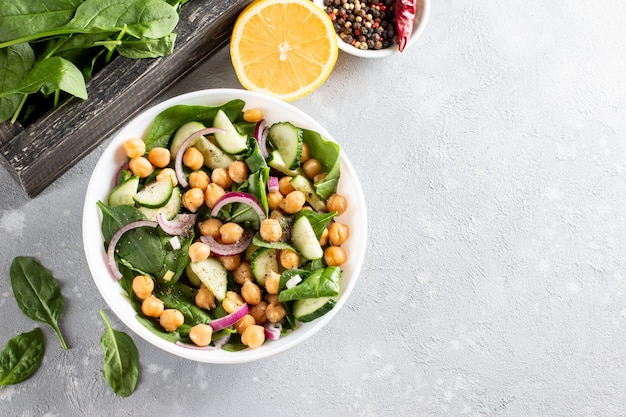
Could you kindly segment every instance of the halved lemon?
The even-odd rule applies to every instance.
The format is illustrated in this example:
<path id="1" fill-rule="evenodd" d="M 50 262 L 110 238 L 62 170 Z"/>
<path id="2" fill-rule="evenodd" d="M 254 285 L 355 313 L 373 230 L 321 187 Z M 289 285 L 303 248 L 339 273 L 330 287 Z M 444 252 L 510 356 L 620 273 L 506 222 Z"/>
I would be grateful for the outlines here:
<path id="1" fill-rule="evenodd" d="M 323 10 L 308 0 L 257 0 L 251 4 L 240 14 L 235 23 L 230 44 L 231 60 L 237 76 L 243 87 L 249 90 L 264 93 L 288 101 L 293 101 L 311 93 L 321 85 L 329 76 L 335 64 L 338 53 L 337 37 L 330 19 Z"/>

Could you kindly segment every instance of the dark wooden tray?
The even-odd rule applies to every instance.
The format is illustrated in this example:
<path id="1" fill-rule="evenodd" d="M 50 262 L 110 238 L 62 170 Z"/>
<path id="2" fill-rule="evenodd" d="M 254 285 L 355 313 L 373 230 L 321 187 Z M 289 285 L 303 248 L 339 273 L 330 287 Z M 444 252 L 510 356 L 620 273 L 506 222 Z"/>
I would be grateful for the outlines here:
<path id="1" fill-rule="evenodd" d="M 97 73 L 87 84 L 89 99 L 85 101 L 73 98 L 67 100 L 24 128 L 18 124 L 0 123 L 0 163 L 32 198 L 38 194 L 136 114 L 147 107 L 160 93 L 189 73 L 228 42 L 235 21 L 239 13 L 252 0 L 192 0 L 183 6 L 176 29 L 177 39 L 174 53 L 163 58 L 135 60 L 118 57 Z"/>

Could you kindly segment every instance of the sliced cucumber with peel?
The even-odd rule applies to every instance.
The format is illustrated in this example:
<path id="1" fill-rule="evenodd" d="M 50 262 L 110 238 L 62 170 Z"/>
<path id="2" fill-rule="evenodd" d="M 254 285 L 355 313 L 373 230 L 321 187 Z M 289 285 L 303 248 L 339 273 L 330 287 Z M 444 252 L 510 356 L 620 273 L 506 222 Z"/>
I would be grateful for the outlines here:
<path id="1" fill-rule="evenodd" d="M 164 206 L 169 200 L 172 194 L 174 188 L 172 180 L 170 176 L 167 176 L 164 180 L 156 181 L 150 183 L 146 185 L 133 196 L 133 200 L 142 207 L 157 208 Z"/>
<path id="2" fill-rule="evenodd" d="M 244 153 L 248 150 L 248 140 L 247 135 L 241 135 L 232 123 L 224 111 L 219 109 L 215 117 L 213 123 L 213 127 L 225 130 L 225 133 L 216 132 L 214 135 L 216 141 L 219 147 L 225 152 L 232 155 L 236 155 Z"/>
<path id="3" fill-rule="evenodd" d="M 175 158 L 181 146 L 186 139 L 196 132 L 206 128 L 201 122 L 192 121 L 184 124 L 176 131 L 172 140 L 169 147 L 172 160 Z M 190 146 L 195 144 L 196 140 Z"/>
<path id="4" fill-rule="evenodd" d="M 109 195 L 108 200 L 108 205 L 111 207 L 117 206 L 124 205 L 134 206 L 135 204 L 133 197 L 137 194 L 139 185 L 139 177 L 135 175 L 123 181 L 113 189 Z"/>
<path id="5" fill-rule="evenodd" d="M 295 175 L 290 181 L 290 183 L 295 189 L 304 193 L 307 201 L 316 211 L 326 211 L 326 202 L 317 194 L 315 189 L 313 185 L 307 178 L 302 175 Z"/>
<path id="6" fill-rule="evenodd" d="M 268 137 L 271 143 L 280 155 L 285 167 L 289 169 L 295 169 L 300 165 L 300 161 L 302 150 L 302 130 L 287 122 L 279 122 L 273 124 L 268 131 Z"/>
<path id="7" fill-rule="evenodd" d="M 194 143 L 194 147 L 202 153 L 204 157 L 204 165 L 212 169 L 221 168 L 228 168 L 229 164 L 235 160 L 204 136 L 202 136 Z"/>
<path id="8" fill-rule="evenodd" d="M 304 258 L 311 260 L 322 258 L 324 253 L 313 228 L 309 220 L 306 216 L 300 216 L 294 223 L 291 232 L 291 238 L 293 245 Z"/>
<path id="9" fill-rule="evenodd" d="M 251 255 L 250 264 L 252 272 L 258 285 L 264 286 L 266 277 L 270 272 L 274 272 L 278 273 L 279 270 L 277 258 L 275 249 L 269 248 L 259 248 Z"/>
<path id="10" fill-rule="evenodd" d="M 293 302 L 293 313 L 296 320 L 303 322 L 310 322 L 322 316 L 331 310 L 336 305 L 336 301 L 334 297 L 322 297 L 318 298 L 301 299 Z"/>
<path id="11" fill-rule="evenodd" d="M 271 167 L 284 174 L 292 177 L 300 174 L 300 172 L 296 170 L 289 168 L 281 155 L 278 150 L 273 150 L 270 154 L 267 160 L 267 164 Z"/>
<path id="12" fill-rule="evenodd" d="M 161 207 L 157 208 L 151 208 L 139 206 L 138 208 L 144 215 L 147 219 L 152 221 L 156 221 L 157 216 L 160 212 L 164 216 L 169 220 L 173 219 L 180 211 L 182 206 L 182 197 L 180 189 L 178 187 L 174 187 L 170 198 L 166 204 Z"/>
<path id="13" fill-rule="evenodd" d="M 215 258 L 210 257 L 202 261 L 190 262 L 186 268 L 186 272 L 191 282 L 199 285 L 199 283 L 204 284 L 213 294 L 218 301 L 222 301 L 226 297 L 227 285 L 227 271 L 221 262 Z"/>

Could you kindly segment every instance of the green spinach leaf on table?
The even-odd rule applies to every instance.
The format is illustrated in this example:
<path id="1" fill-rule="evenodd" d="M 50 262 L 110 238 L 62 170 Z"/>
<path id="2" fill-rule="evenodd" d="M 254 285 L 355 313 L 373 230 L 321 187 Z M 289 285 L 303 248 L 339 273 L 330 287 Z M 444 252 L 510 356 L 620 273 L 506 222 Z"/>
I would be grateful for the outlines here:
<path id="1" fill-rule="evenodd" d="M 33 258 L 29 257 L 15 257 L 10 268 L 10 279 L 13 292 L 18 305 L 24 314 L 33 320 L 50 325 L 56 333 L 64 350 L 68 349 L 57 323 L 64 306 L 64 301 L 57 282 L 49 271 Z"/>
<path id="2" fill-rule="evenodd" d="M 48 31 L 62 26 L 68 23 L 73 17 L 77 8 L 84 2 L 81 0 L 33 0 L 27 1 L 5 0 L 0 0 L 0 42 L 4 42 Z"/>
<path id="3" fill-rule="evenodd" d="M 117 395 L 124 397 L 130 396 L 135 391 L 139 373 L 139 355 L 135 343 L 129 335 L 123 332 L 113 329 L 103 310 L 99 311 L 105 323 L 106 329 L 100 340 L 104 356 L 103 361 L 103 372 L 105 380 Z"/>
<path id="4" fill-rule="evenodd" d="M 136 40 L 123 41 L 116 49 L 119 54 L 128 58 L 135 59 L 150 58 L 154 58 L 171 54 L 175 45 L 176 35 L 175 33 L 171 33 L 163 37 L 155 39 L 153 38 L 143 38 Z"/>
<path id="5" fill-rule="evenodd" d="M 7 344 L 0 353 L 0 386 L 16 384 L 25 380 L 32 376 L 40 366 L 45 350 L 45 342 L 43 332 L 39 327 L 29 332 L 20 334 L 10 339 Z"/>

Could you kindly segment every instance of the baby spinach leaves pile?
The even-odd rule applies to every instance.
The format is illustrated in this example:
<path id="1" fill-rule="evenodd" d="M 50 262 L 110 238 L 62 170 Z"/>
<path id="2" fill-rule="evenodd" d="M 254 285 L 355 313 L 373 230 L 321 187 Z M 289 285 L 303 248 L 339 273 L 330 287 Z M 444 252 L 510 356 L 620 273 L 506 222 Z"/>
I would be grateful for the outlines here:
<path id="1" fill-rule="evenodd" d="M 0 0 L 0 85 L 0 122 L 8 121 L 26 123 L 59 102 L 62 92 L 66 95 L 87 99 L 85 83 L 100 68 L 110 62 L 114 53 L 134 59 L 164 56 L 172 52 L 176 37 L 173 31 L 178 22 L 180 6 L 188 0 L 33 0 L 17 2 L 13 0 Z"/>
<path id="2" fill-rule="evenodd" d="M 19 307 L 25 315 L 33 320 L 51 325 L 58 337 L 64 350 L 68 348 L 59 328 L 58 320 L 64 306 L 64 300 L 57 282 L 49 271 L 32 257 L 16 257 L 11 264 L 9 275 L 14 296 Z M 105 379 L 117 395 L 127 397 L 134 392 L 138 377 L 138 351 L 132 339 L 127 334 L 113 329 L 103 311 L 99 311 L 107 327 L 101 339 L 101 345 L 104 353 L 103 372 Z M 43 331 L 37 327 L 31 331 L 19 334 L 10 339 L 0 353 L 0 386 L 17 384 L 31 377 L 39 368 L 45 352 L 45 341 Z"/>

